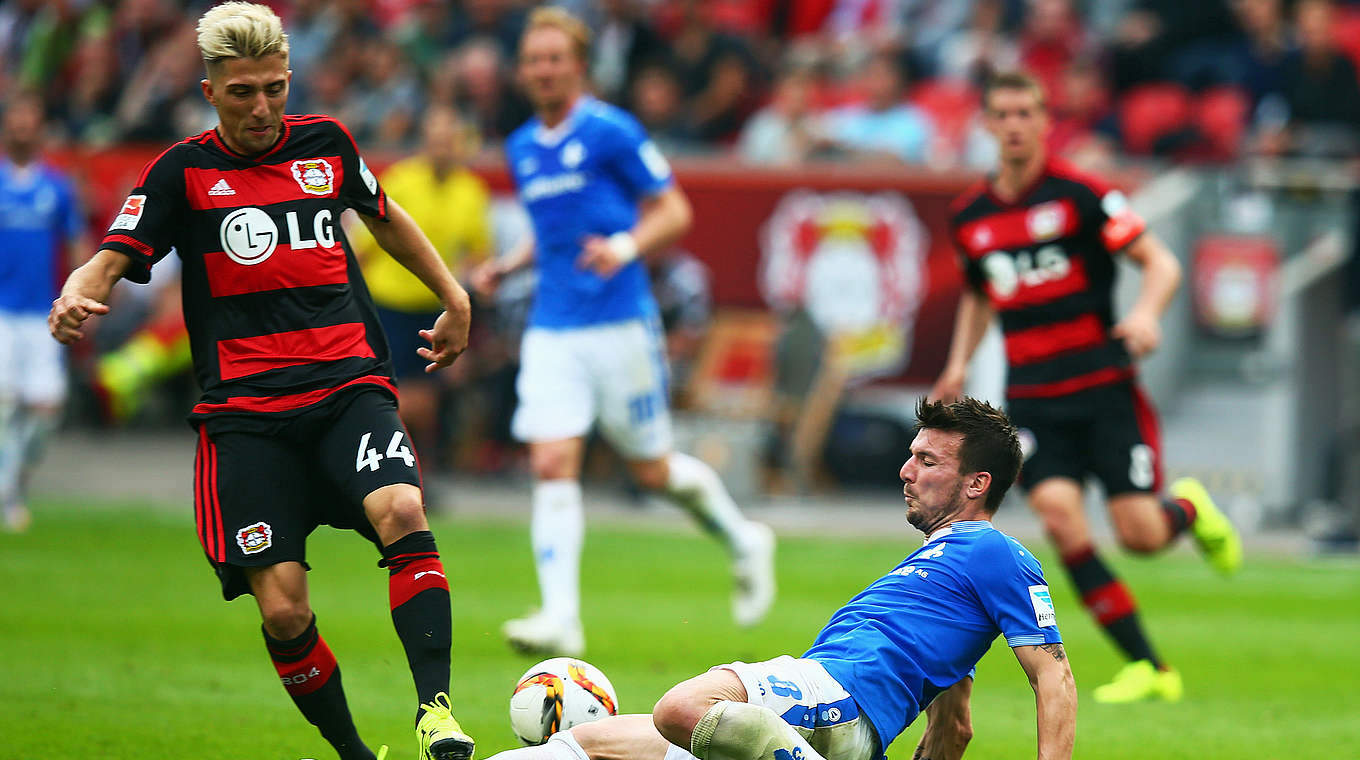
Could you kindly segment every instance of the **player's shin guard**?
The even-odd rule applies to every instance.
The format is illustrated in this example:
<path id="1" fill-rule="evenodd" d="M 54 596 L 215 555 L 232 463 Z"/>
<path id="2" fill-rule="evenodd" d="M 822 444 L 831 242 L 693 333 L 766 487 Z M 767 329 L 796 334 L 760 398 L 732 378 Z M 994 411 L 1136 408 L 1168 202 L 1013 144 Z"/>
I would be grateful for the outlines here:
<path id="1" fill-rule="evenodd" d="M 715 471 L 706 463 L 696 458 L 680 452 L 672 452 L 667 459 L 669 476 L 665 494 L 696 517 L 707 531 L 721 539 L 733 552 L 739 549 L 743 530 L 747 525 L 747 521 L 731 497 Z"/>
<path id="2" fill-rule="evenodd" d="M 413 532 L 384 547 L 379 565 L 389 569 L 389 599 L 394 627 L 406 653 L 420 703 L 434 702 L 436 694 L 449 690 L 452 621 L 449 587 L 432 533 L 427 530 Z"/>
<path id="3" fill-rule="evenodd" d="M 544 614 L 560 623 L 572 624 L 579 620 L 579 583 L 580 561 L 584 539 L 584 516 L 581 487 L 577 480 L 560 479 L 537 482 L 534 488 L 531 527 L 531 539 Z"/>
<path id="4" fill-rule="evenodd" d="M 701 760 L 824 760 L 795 729 L 766 707 L 747 703 L 720 701 L 708 710 L 695 726 L 691 739 L 691 752 Z"/>
<path id="5" fill-rule="evenodd" d="M 1063 556 L 1062 560 L 1086 608 L 1130 661 L 1148 660 L 1160 668 L 1162 663 L 1155 653 L 1139 619 L 1136 602 L 1124 583 L 1116 578 L 1092 547 Z"/>
<path id="6" fill-rule="evenodd" d="M 342 760 L 374 760 L 374 755 L 360 739 L 348 708 L 342 685 L 341 674 L 332 652 L 317 631 L 314 616 L 306 630 L 296 638 L 289 640 L 276 639 L 262 629 L 269 655 L 285 689 L 305 718 L 318 728 L 323 737 L 334 747 Z"/>

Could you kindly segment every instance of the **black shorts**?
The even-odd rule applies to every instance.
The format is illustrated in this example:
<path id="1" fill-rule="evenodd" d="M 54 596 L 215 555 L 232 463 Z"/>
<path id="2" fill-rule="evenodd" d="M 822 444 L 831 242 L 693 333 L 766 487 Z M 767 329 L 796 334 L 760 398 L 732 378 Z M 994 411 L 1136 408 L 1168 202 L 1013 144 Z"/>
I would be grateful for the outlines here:
<path id="1" fill-rule="evenodd" d="M 363 388 L 326 401 L 281 424 L 242 419 L 203 422 L 195 460 L 195 513 L 199 540 L 221 583 L 223 596 L 227 601 L 250 591 L 242 568 L 296 561 L 306 564 L 306 539 L 320 524 L 356 531 L 378 546 L 379 538 L 363 511 L 362 500 L 377 488 L 398 483 L 422 484 L 411 441 L 398 416 L 396 401 L 384 390 Z"/>
<path id="2" fill-rule="evenodd" d="M 1049 477 L 1067 477 L 1083 484 L 1088 474 L 1100 481 L 1107 495 L 1159 492 L 1162 486 L 1161 443 L 1158 416 L 1137 383 L 1123 382 L 1057 398 L 1008 400 L 1008 413 L 1020 432 L 1022 447 L 1026 457 L 1018 483 L 1027 491 Z"/>

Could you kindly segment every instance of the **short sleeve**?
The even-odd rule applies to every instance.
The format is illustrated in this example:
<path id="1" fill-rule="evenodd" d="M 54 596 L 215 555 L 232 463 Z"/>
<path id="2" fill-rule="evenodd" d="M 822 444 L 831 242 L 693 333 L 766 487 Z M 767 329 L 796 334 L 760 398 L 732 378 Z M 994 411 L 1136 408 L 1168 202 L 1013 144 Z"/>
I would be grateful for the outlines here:
<path id="1" fill-rule="evenodd" d="M 1083 214 L 1088 216 L 1092 224 L 1098 231 L 1100 241 L 1106 251 L 1112 254 L 1117 253 L 1130 244 L 1146 230 L 1146 223 L 1132 208 L 1124 193 L 1093 177 L 1084 177 L 1083 182 L 1094 196 L 1086 203 L 1090 207 L 1083 210 Z"/>
<path id="2" fill-rule="evenodd" d="M 673 184 L 673 175 L 669 163 L 654 143 L 636 122 L 629 121 L 619 124 L 618 135 L 611 135 L 609 139 L 616 142 L 610 157 L 610 168 L 635 199 L 655 195 Z"/>
<path id="3" fill-rule="evenodd" d="M 970 575 L 979 598 L 986 612 L 1011 647 L 1061 642 L 1054 606 L 1039 563 L 1027 549 L 1010 537 L 997 533 L 980 541 L 970 560 Z"/>
<path id="4" fill-rule="evenodd" d="M 146 283 L 150 281 L 152 266 L 167 255 L 174 246 L 175 221 L 184 219 L 185 191 L 181 161 L 173 149 L 156 158 L 144 169 L 138 184 L 124 201 L 103 239 L 100 248 L 114 250 L 129 256 L 133 263 L 122 276 L 133 282 Z"/>
<path id="5" fill-rule="evenodd" d="M 83 209 L 71 183 L 67 179 L 63 178 L 60 184 L 61 192 L 60 217 L 59 221 L 61 233 L 67 241 L 75 238 L 85 231 L 85 217 Z"/>
<path id="6" fill-rule="evenodd" d="M 347 128 L 337 121 L 336 125 L 339 133 L 337 140 L 343 168 L 343 179 L 340 191 L 340 199 L 343 204 L 364 215 L 386 221 L 387 217 L 387 205 L 386 196 L 376 177 L 359 153 L 356 143 Z"/>
<path id="7" fill-rule="evenodd" d="M 979 260 L 974 260 L 967 252 L 959 238 L 960 230 L 956 224 L 951 224 L 950 237 L 955 249 L 957 263 L 965 282 L 975 291 L 979 293 L 985 293 L 986 279 Z"/>

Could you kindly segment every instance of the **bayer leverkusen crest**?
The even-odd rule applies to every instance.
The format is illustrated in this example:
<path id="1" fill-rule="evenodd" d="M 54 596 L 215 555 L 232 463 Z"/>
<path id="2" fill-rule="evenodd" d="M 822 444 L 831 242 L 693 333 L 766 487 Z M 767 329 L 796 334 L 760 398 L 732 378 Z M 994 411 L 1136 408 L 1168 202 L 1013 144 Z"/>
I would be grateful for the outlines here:
<path id="1" fill-rule="evenodd" d="M 294 161 L 291 166 L 291 173 L 303 191 L 311 195 L 324 196 L 330 195 L 333 191 L 334 175 L 333 169 L 326 159 L 309 159 Z"/>
<path id="2" fill-rule="evenodd" d="M 924 294 L 923 264 L 928 243 L 927 234 L 908 199 L 895 192 L 876 193 L 794 191 L 781 199 L 762 229 L 759 286 L 766 301 L 777 309 L 803 308 L 823 332 L 832 338 L 852 377 L 868 377 L 900 370 L 908 361 L 915 318 Z"/>

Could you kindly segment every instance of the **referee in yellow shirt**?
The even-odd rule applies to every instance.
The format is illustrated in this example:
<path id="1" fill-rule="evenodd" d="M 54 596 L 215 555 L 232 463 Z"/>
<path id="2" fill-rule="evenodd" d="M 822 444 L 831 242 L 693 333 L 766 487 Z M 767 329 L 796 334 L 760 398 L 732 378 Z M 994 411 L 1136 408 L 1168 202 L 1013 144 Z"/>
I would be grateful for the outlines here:
<path id="1" fill-rule="evenodd" d="M 475 134 L 449 106 L 430 106 L 422 123 L 422 148 L 419 154 L 393 164 L 380 177 L 386 193 L 399 201 L 433 243 L 452 273 L 464 282 L 468 268 L 486 259 L 492 247 L 489 191 L 484 181 L 466 168 L 465 161 L 476 143 Z M 427 375 L 423 370 L 427 362 L 416 354 L 417 347 L 428 345 L 419 338 L 418 330 L 430 328 L 443 308 L 438 300 L 419 280 L 392 257 L 383 255 L 365 226 L 356 224 L 350 236 L 390 346 L 395 371 L 400 387 L 400 415 L 419 451 L 438 452 L 438 427 L 441 376 L 464 375 L 460 372 Z"/>

